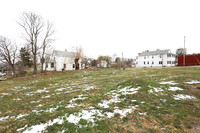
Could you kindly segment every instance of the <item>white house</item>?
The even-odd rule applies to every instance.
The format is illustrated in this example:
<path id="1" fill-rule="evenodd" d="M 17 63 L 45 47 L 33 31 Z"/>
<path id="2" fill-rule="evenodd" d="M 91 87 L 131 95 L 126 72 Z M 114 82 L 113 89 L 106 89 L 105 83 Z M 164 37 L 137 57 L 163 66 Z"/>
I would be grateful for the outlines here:
<path id="1" fill-rule="evenodd" d="M 135 61 L 136 67 L 166 67 L 175 66 L 175 54 L 172 54 L 170 50 L 168 49 L 166 50 L 162 50 L 150 51 L 146 51 L 138 54 L 138 56 L 136 58 L 136 63 Z"/>
<path id="2" fill-rule="evenodd" d="M 45 70 L 45 66 L 47 71 L 57 71 L 70 70 L 74 70 L 81 69 L 81 59 L 75 57 L 75 52 L 67 52 L 67 50 L 63 51 L 54 50 L 53 54 L 52 55 L 49 60 L 46 61 L 44 67 Z"/>

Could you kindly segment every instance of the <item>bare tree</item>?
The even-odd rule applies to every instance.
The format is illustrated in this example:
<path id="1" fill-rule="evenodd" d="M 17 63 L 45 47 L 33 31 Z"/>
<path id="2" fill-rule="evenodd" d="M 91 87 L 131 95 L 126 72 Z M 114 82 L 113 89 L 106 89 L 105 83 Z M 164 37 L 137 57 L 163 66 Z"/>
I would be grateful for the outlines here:
<path id="1" fill-rule="evenodd" d="M 2 62 L 6 62 L 12 69 L 14 77 L 16 77 L 16 70 L 15 66 L 17 55 L 17 48 L 16 44 L 12 44 L 10 40 L 4 37 L 0 36 L 0 59 Z"/>
<path id="2" fill-rule="evenodd" d="M 20 17 L 20 21 L 17 23 L 24 29 L 25 33 L 25 39 L 28 43 L 29 44 L 31 45 L 31 50 L 33 57 L 33 62 L 34 74 L 38 73 L 37 72 L 37 56 L 39 48 L 40 48 L 38 44 L 39 40 L 39 36 L 42 31 L 42 30 L 44 26 L 43 19 L 42 17 L 31 12 L 29 13 L 26 12 L 22 13 Z"/>
<path id="3" fill-rule="evenodd" d="M 50 50 L 51 48 L 51 44 L 54 40 L 52 36 L 55 34 L 54 25 L 48 21 L 47 20 L 46 29 L 43 40 L 41 48 L 41 72 L 45 71 L 44 70 L 43 66 L 44 67 L 45 60 L 45 56 L 49 48 Z M 48 59 L 48 55 L 49 55 L 48 53 L 47 57 Z"/>
<path id="4" fill-rule="evenodd" d="M 75 60 L 75 68 L 76 70 L 79 69 L 80 65 L 79 67 L 79 61 L 84 57 L 83 48 L 80 46 L 76 46 L 75 48 L 75 52 L 74 56 Z"/>

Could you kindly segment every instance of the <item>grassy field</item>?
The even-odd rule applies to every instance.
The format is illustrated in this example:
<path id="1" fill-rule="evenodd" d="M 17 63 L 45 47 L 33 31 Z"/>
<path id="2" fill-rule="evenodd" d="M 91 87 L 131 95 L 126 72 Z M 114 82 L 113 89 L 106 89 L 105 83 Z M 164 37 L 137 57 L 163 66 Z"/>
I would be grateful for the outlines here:
<path id="1" fill-rule="evenodd" d="M 185 67 L 179 68 L 176 67 L 172 68 L 127 68 L 126 70 L 112 69 L 83 70 L 77 71 L 55 72 L 50 72 L 41 74 L 15 78 L 0 82 L 0 132 L 79 132 L 83 133 L 88 132 L 98 133 L 107 132 L 123 132 L 127 133 L 136 132 L 142 133 L 157 132 L 200 132 L 200 67 Z"/>

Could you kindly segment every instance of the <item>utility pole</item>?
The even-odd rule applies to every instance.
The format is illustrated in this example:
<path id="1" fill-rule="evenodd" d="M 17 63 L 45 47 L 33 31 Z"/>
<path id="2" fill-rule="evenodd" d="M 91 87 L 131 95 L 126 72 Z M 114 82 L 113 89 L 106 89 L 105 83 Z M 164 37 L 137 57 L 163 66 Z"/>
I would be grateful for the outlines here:
<path id="1" fill-rule="evenodd" d="M 183 66 L 185 66 L 185 51 L 186 53 L 185 46 L 185 40 L 186 36 L 184 36 L 184 47 L 183 60 Z"/>

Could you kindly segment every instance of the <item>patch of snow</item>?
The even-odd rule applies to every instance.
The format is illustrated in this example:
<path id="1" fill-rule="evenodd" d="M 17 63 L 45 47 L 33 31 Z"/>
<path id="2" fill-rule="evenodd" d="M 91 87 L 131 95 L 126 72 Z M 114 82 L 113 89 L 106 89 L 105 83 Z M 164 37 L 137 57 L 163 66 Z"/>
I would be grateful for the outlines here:
<path id="1" fill-rule="evenodd" d="M 63 91 L 67 89 L 65 88 L 60 88 L 58 89 L 54 90 L 56 91 Z"/>
<path id="2" fill-rule="evenodd" d="M 147 91 L 150 93 L 154 93 L 154 92 L 158 93 L 164 91 L 163 89 L 159 88 L 154 88 Z"/>
<path id="3" fill-rule="evenodd" d="M 141 88 L 140 87 L 136 88 L 132 88 L 124 87 L 124 88 L 118 91 L 118 92 L 122 92 L 120 93 L 124 95 L 130 94 L 134 94 L 138 92 L 137 91 Z"/>
<path id="4" fill-rule="evenodd" d="M 33 125 L 35 126 L 29 127 L 26 131 L 25 129 L 24 133 L 34 133 L 41 132 L 47 128 L 47 127 L 52 125 L 56 123 L 61 124 L 64 122 L 63 119 L 58 118 L 54 119 L 54 120 L 47 123 L 42 124 L 44 123 L 42 123 L 38 125 Z"/>
<path id="5" fill-rule="evenodd" d="M 43 88 L 45 89 L 41 89 L 34 92 L 37 93 L 50 92 L 46 89 L 48 88 Z"/>
<path id="6" fill-rule="evenodd" d="M 46 96 L 42 96 L 42 98 L 48 98 L 52 96 L 48 95 Z"/>
<path id="7" fill-rule="evenodd" d="M 179 95 L 174 95 L 174 99 L 177 100 L 182 100 L 193 99 L 197 99 L 193 96 L 182 94 L 177 94 Z"/>
<path id="8" fill-rule="evenodd" d="M 136 102 L 138 100 L 131 100 L 132 102 Z"/>
<path id="9" fill-rule="evenodd" d="M 194 80 L 187 82 L 184 83 L 189 84 L 200 84 L 200 81 Z"/>
<path id="10" fill-rule="evenodd" d="M 26 125 L 23 127 L 16 130 L 19 132 L 25 129 L 28 125 Z"/>
<path id="11" fill-rule="evenodd" d="M 37 100 L 39 101 L 32 101 L 29 103 L 37 103 L 41 101 L 42 100 Z"/>
<path id="12" fill-rule="evenodd" d="M 162 84 L 166 84 L 173 85 L 177 85 L 178 83 L 173 82 L 175 81 L 169 81 L 163 82 L 165 81 L 159 83 Z"/>
<path id="13" fill-rule="evenodd" d="M 30 114 L 20 114 L 15 118 L 18 119 L 19 119 L 25 116 L 28 116 Z"/>
<path id="14" fill-rule="evenodd" d="M 116 114 L 120 114 L 121 115 L 120 118 L 122 118 L 126 116 L 127 116 L 127 114 L 132 112 L 132 111 L 136 109 L 136 107 L 134 106 L 129 106 L 129 107 L 121 110 L 117 108 L 112 112 L 105 112 L 106 116 L 109 118 L 115 117 L 113 116 Z"/>
<path id="15" fill-rule="evenodd" d="M 10 117 L 8 116 L 4 117 L 0 117 L 0 121 L 4 121 Z"/>
<path id="16" fill-rule="evenodd" d="M 178 87 L 169 87 L 170 88 L 167 90 L 173 91 L 182 90 L 184 90 Z"/>
<path id="17" fill-rule="evenodd" d="M 44 105 L 40 104 L 37 106 L 40 107 Z"/>
<path id="18" fill-rule="evenodd" d="M 147 115 L 147 113 L 145 112 L 143 113 L 139 113 L 139 115 Z"/>
<path id="19" fill-rule="evenodd" d="M 22 100 L 19 98 L 15 98 L 12 100 Z"/>
<path id="20" fill-rule="evenodd" d="M 82 90 L 85 91 L 86 91 L 94 89 L 94 87 L 93 86 L 89 86 L 84 89 Z"/>
<path id="21" fill-rule="evenodd" d="M 168 100 L 164 99 L 159 99 L 163 102 L 166 102 Z"/>
<path id="22" fill-rule="evenodd" d="M 6 93 L 2 93 L 2 95 L 11 95 L 13 94 Z"/>

